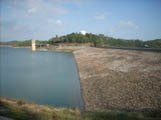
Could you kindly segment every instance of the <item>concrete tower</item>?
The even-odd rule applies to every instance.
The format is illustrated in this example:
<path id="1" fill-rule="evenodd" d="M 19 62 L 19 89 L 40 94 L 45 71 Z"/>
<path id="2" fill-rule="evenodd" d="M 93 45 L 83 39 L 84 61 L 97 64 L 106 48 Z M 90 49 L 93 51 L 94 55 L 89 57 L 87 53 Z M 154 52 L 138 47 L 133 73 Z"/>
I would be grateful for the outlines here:
<path id="1" fill-rule="evenodd" d="M 36 49 L 36 41 L 32 39 L 32 44 L 31 48 L 32 46 L 32 51 L 35 51 Z"/>

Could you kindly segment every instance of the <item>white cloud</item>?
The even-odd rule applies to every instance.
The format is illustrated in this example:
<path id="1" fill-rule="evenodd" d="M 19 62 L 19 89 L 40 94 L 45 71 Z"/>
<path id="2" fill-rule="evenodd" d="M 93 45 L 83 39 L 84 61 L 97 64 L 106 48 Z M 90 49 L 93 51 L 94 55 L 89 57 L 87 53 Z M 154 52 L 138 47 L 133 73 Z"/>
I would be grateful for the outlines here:
<path id="1" fill-rule="evenodd" d="M 66 9 L 59 6 L 58 6 L 54 8 L 53 7 L 53 12 L 54 10 L 55 14 L 60 15 L 64 15 L 69 13 L 70 12 Z"/>
<path id="2" fill-rule="evenodd" d="M 58 19 L 59 20 L 49 19 L 48 18 L 48 23 L 57 25 L 58 26 L 62 26 L 63 24 L 63 22 L 62 21 Z"/>
<path id="3" fill-rule="evenodd" d="M 56 20 L 50 19 L 48 19 L 48 23 L 54 23 L 55 21 Z"/>
<path id="4" fill-rule="evenodd" d="M 117 32 L 129 31 L 136 30 L 140 27 L 135 23 L 131 21 L 124 21 L 122 22 L 121 22 L 117 24 L 113 27 L 110 29 L 109 28 L 109 32 L 113 34 Z"/>
<path id="5" fill-rule="evenodd" d="M 55 1 L 57 0 L 54 0 L 51 2 L 50 3 L 45 1 L 46 0 L 25 0 L 21 3 L 24 5 L 24 3 L 26 8 L 27 6 L 27 12 L 30 13 L 37 13 L 37 15 L 44 16 L 44 17 L 49 16 L 52 14 L 54 15 L 54 16 L 67 14 L 69 11 L 63 6 L 58 2 Z M 18 4 L 20 4 L 19 2 Z"/>
<path id="6" fill-rule="evenodd" d="M 136 29 L 140 28 L 139 27 L 138 25 L 131 21 L 126 21 L 128 22 L 121 22 L 119 23 L 119 27 L 126 27 Z"/>
<path id="7" fill-rule="evenodd" d="M 103 20 L 107 19 L 107 15 L 101 14 L 103 15 L 98 15 L 94 17 L 94 19 L 99 20 Z"/>
<path id="8" fill-rule="evenodd" d="M 61 20 L 56 20 L 55 24 L 61 26 L 63 25 L 61 24 L 63 24 Z"/>
<path id="9" fill-rule="evenodd" d="M 28 9 L 28 12 L 31 13 L 36 13 L 37 11 L 37 9 L 35 8 L 32 8 Z"/>
<path id="10" fill-rule="evenodd" d="M 65 2 L 72 3 L 76 5 L 88 4 L 89 3 L 93 1 L 91 0 L 52 0 L 55 2 L 59 3 L 63 2 L 61 3 Z"/>

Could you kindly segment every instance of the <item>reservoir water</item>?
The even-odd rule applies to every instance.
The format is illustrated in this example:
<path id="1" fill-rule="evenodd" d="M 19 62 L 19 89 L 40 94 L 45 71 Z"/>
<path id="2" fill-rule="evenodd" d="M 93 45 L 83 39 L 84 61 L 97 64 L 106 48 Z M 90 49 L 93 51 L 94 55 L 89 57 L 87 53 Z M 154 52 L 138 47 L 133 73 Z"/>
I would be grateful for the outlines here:
<path id="1" fill-rule="evenodd" d="M 8 98 L 24 99 L 28 101 L 40 104 L 44 104 L 62 107 L 77 107 L 82 108 L 83 104 L 81 96 L 79 77 L 77 70 L 77 67 L 75 63 L 74 57 L 72 53 L 54 52 L 43 52 L 39 51 L 33 52 L 27 48 L 18 48 L 0 47 L 0 95 L 3 96 L 10 97 Z"/>

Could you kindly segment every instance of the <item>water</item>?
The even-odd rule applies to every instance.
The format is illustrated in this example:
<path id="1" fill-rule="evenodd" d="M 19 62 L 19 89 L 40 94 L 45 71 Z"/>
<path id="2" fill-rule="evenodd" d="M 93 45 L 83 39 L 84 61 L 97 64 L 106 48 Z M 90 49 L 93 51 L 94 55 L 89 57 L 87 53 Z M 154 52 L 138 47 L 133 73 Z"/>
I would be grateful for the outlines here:
<path id="1" fill-rule="evenodd" d="M 80 87 L 76 65 L 72 53 L 50 52 L 41 52 L 39 51 L 33 52 L 29 49 L 25 48 L 18 48 L 0 47 L 0 90 L 1 96 L 5 96 L 11 98 L 25 99 L 25 100 L 40 104 L 46 104 L 55 106 L 68 107 L 78 107 L 82 108 L 83 106 L 82 100 L 81 97 Z"/>

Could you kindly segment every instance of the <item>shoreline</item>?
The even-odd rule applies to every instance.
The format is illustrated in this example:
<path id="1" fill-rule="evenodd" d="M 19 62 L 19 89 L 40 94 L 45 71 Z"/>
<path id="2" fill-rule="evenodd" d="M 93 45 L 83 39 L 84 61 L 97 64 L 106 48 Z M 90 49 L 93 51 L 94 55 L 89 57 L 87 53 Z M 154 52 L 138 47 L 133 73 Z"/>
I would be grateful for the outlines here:
<path id="1" fill-rule="evenodd" d="M 67 46 L 63 47 L 63 46 L 60 48 L 56 47 L 46 48 L 37 48 L 36 51 L 42 51 L 57 52 L 72 52 L 83 49 L 90 48 L 95 48 L 107 50 L 109 49 L 113 50 L 111 49 L 116 50 L 123 50 L 136 51 L 151 52 L 161 53 L 161 48 L 148 48 L 130 47 L 132 48 L 126 47 L 91 47 L 83 46 L 85 47 L 80 46 L 76 46 L 78 47 L 77 49 L 74 45 L 73 47 L 75 48 L 67 48 Z M 0 47 L 4 47 L 19 48 L 30 48 L 31 50 L 31 46 L 20 46 L 4 45 L 0 45 Z"/>
<path id="2" fill-rule="evenodd" d="M 52 47 L 54 48 L 38 48 L 34 51 L 41 51 L 54 52 L 71 52 L 71 53 L 75 51 L 81 49 L 79 48 L 69 48 L 67 49 L 66 47 L 62 48 L 64 47 L 60 48 L 56 48 Z M 0 45 L 0 47 L 5 47 L 18 48 L 27 48 L 31 49 L 31 46 L 18 46 L 4 45 Z"/>
<path id="3" fill-rule="evenodd" d="M 83 105 L 83 111 L 86 111 L 85 102 L 83 94 L 82 84 L 81 83 L 79 70 L 78 66 L 77 61 L 73 52 L 72 53 L 72 54 L 74 58 L 74 62 L 75 62 L 78 75 L 78 77 L 80 88 L 80 93 L 81 91 L 80 95 L 81 93 L 81 97 Z"/>
<path id="4" fill-rule="evenodd" d="M 13 46 L 7 45 L 0 45 L 0 47 L 11 47 Z"/>
<path id="5" fill-rule="evenodd" d="M 14 47 L 12 45 L 12 48 L 29 48 L 30 49 L 32 47 L 23 47 L 25 46 L 21 47 L 16 47 L 18 46 Z"/>
<path id="6" fill-rule="evenodd" d="M 29 46 L 18 46 L 6 45 L 0 45 L 0 47 L 5 47 L 18 48 L 32 48 Z"/>

